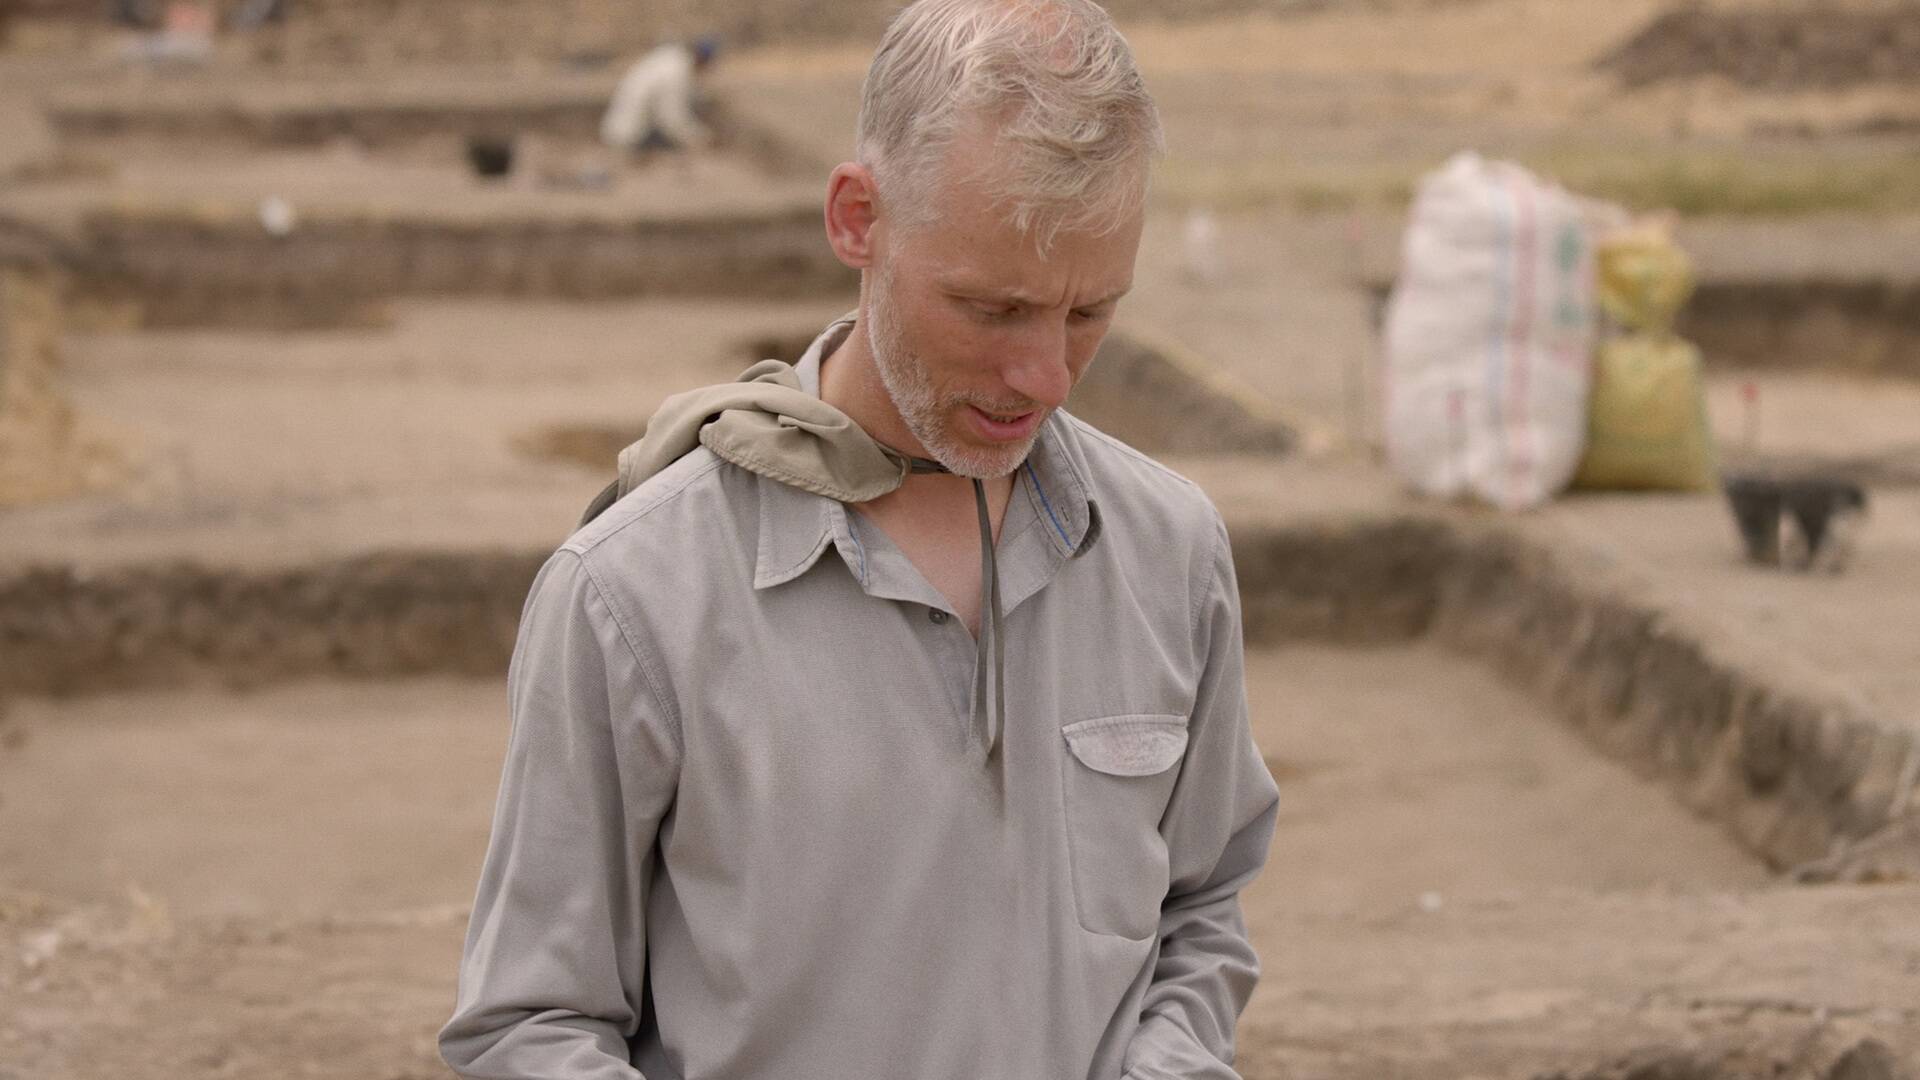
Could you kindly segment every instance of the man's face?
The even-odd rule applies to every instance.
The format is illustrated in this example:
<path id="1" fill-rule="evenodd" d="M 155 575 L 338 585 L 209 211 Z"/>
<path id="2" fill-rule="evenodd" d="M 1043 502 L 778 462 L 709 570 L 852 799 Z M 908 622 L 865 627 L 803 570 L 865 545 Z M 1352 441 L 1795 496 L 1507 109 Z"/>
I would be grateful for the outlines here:
<path id="1" fill-rule="evenodd" d="M 940 184 L 937 220 L 909 231 L 891 227 L 877 245 L 868 291 L 869 342 L 884 384 L 906 427 L 928 455 L 957 474 L 984 479 L 1009 474 L 1024 461 L 1047 417 L 1062 404 L 1091 361 L 1112 320 L 1119 298 L 1130 286 L 1143 222 L 1137 209 L 1104 234 L 1062 231 L 1044 257 L 1031 237 L 1013 229 L 977 182 Z M 962 139 L 951 159 L 981 150 Z"/>

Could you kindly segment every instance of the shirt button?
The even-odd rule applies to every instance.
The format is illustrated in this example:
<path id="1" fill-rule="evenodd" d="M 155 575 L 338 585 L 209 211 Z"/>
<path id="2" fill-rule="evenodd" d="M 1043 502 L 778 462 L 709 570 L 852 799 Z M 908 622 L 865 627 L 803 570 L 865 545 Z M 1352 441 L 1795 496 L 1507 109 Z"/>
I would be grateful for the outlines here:
<path id="1" fill-rule="evenodd" d="M 946 611 L 936 608 L 930 608 L 928 615 L 931 622 L 935 624 L 942 624 L 946 622 L 949 616 Z"/>

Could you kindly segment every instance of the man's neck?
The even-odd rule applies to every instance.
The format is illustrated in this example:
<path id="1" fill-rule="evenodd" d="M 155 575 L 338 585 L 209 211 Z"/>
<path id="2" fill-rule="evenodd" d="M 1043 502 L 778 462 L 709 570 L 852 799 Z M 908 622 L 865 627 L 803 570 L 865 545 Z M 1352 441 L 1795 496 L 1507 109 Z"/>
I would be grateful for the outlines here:
<path id="1" fill-rule="evenodd" d="M 819 375 L 821 400 L 849 416 L 870 436 L 887 446 L 904 453 L 923 458 L 931 456 L 908 429 L 886 389 L 870 346 L 866 320 L 861 318 L 838 347 L 821 359 Z"/>

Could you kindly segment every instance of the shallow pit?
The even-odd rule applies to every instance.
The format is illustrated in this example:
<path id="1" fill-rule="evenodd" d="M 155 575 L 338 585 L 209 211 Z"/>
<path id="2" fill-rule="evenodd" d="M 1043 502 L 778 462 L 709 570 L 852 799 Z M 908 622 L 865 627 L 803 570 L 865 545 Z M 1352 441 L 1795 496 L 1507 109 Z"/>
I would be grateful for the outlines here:
<path id="1" fill-rule="evenodd" d="M 1758 887 L 1770 878 L 1766 868 L 1719 828 L 1676 805 L 1659 783 L 1600 755 L 1552 715 L 1551 708 L 1499 679 L 1494 673 L 1430 642 L 1355 648 L 1313 643 L 1257 646 L 1248 654 L 1248 691 L 1255 736 L 1284 792 L 1272 860 L 1284 870 L 1254 886 L 1256 902 L 1292 912 L 1388 913 L 1422 906 L 1435 909 L 1465 897 L 1575 889 L 1596 892 L 1654 889 L 1709 891 Z"/>
<path id="2" fill-rule="evenodd" d="M 16 702 L 0 725 L 0 879 L 9 886 L 75 903 L 138 893 L 157 899 L 175 916 L 308 918 L 462 903 L 470 898 L 490 823 L 492 800 L 507 735 L 505 689 L 498 681 L 437 677 L 394 682 L 302 681 L 244 694 L 211 689 Z"/>
<path id="3" fill-rule="evenodd" d="M 245 693 L 198 689 L 15 701 L 0 740 L 0 863 L 8 886 L 77 903 L 139 891 L 181 916 L 300 917 L 453 905 L 471 896 L 506 738 L 506 696 L 499 681 L 434 677 L 394 682 L 296 681 Z M 1277 871 L 1248 897 L 1257 924 L 1284 913 L 1390 911 L 1473 896 L 1560 889 L 1730 889 L 1760 884 L 1767 872 L 1722 832 L 1672 803 L 1655 783 L 1593 753 L 1539 705 L 1471 663 L 1429 645 L 1357 649 L 1308 644 L 1256 647 L 1247 658 L 1254 731 L 1286 792 L 1274 854 Z"/>
<path id="4" fill-rule="evenodd" d="M 1904 848 L 1872 854 L 1897 869 L 1847 865 L 1850 847 L 1920 815 L 1915 739 L 1896 722 L 1783 682 L 1688 634 L 1638 599 L 1584 583 L 1555 552 L 1501 530 L 1415 518 L 1279 530 L 1242 528 L 1234 536 L 1249 641 L 1389 644 L 1428 639 L 1482 663 L 1531 695 L 1592 746 L 1640 771 L 1778 870 L 1829 862 L 1823 877 L 1897 876 Z M 162 564 L 96 573 L 44 568 L 0 577 L 0 692 L 84 692 L 208 679 L 247 685 L 304 675 L 381 675 L 497 671 L 504 665 L 523 594 L 545 551 L 519 554 L 371 556 L 312 567 L 251 571 Z"/>

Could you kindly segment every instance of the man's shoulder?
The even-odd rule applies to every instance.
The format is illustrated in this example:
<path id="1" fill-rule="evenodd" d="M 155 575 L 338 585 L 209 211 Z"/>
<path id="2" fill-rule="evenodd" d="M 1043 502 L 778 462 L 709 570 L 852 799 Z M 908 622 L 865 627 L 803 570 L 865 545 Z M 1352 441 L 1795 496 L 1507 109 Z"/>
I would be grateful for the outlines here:
<path id="1" fill-rule="evenodd" d="M 569 537 L 560 549 L 575 554 L 589 564 L 631 566 L 644 559 L 643 565 L 658 566 L 661 561 L 694 554 L 711 544 L 716 535 L 736 528 L 745 484 L 753 479 L 741 470 L 731 467 L 705 447 L 697 447 L 643 482 Z"/>
<path id="2" fill-rule="evenodd" d="M 1103 519 L 1129 521 L 1158 530 L 1173 529 L 1176 533 L 1189 532 L 1194 536 L 1211 535 L 1219 516 L 1212 502 L 1196 483 L 1117 438 L 1062 410 L 1058 413 L 1064 445 L 1075 468 L 1084 472 L 1091 495 L 1098 501 Z"/>
<path id="3" fill-rule="evenodd" d="M 1127 578 L 1138 597 L 1155 596 L 1171 605 L 1157 609 L 1168 619 L 1181 612 L 1180 625 L 1197 631 L 1207 598 L 1217 594 L 1217 583 L 1232 579 L 1232 556 L 1224 521 L 1211 500 L 1197 484 L 1149 456 L 1077 418 L 1062 413 L 1062 446 L 1076 471 L 1084 478 L 1091 503 L 1097 506 L 1098 542 L 1091 547 L 1095 562 Z"/>

